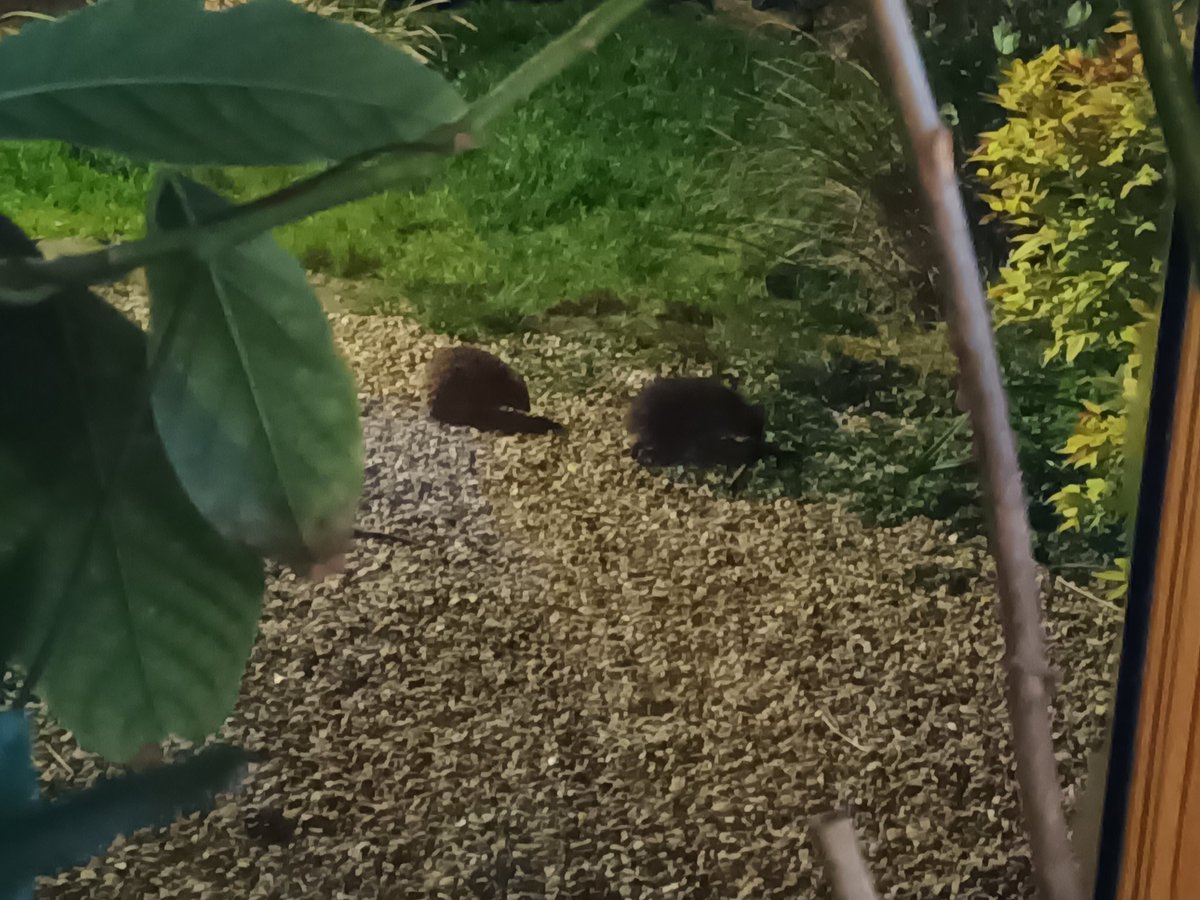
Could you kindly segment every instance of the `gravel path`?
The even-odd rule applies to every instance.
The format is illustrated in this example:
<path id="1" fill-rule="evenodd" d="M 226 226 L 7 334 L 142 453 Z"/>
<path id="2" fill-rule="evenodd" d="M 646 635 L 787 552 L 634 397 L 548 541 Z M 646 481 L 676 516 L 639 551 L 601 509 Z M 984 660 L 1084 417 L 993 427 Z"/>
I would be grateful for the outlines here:
<path id="1" fill-rule="evenodd" d="M 263 626 L 237 709 L 222 736 L 268 752 L 244 794 L 226 800 L 213 815 L 125 841 L 101 861 L 41 887 L 44 898 L 331 898 L 354 897 L 802 898 L 827 895 L 805 827 L 810 817 L 838 804 L 852 806 L 885 897 L 1029 897 L 1027 852 L 1017 827 L 989 567 L 980 541 L 959 541 L 925 520 L 890 529 L 868 529 L 838 504 L 733 500 L 641 472 L 628 457 L 621 419 L 630 385 L 648 374 L 593 349 L 537 337 L 499 350 L 529 377 L 534 408 L 569 424 L 563 438 L 495 438 L 434 425 L 421 417 L 416 396 L 423 363 L 440 342 L 404 320 L 336 315 L 334 328 L 363 380 L 369 462 L 362 526 L 402 536 L 407 543 L 360 542 L 344 575 L 313 586 L 281 573 L 271 579 Z M 1103 605 L 1062 589 L 1051 598 L 1053 647 L 1064 677 L 1058 699 L 1061 753 L 1070 778 L 1082 777 L 1084 750 L 1097 744 L 1117 615 Z M 38 753 L 46 778 L 84 780 L 97 769 L 63 734 L 47 726 Z"/>

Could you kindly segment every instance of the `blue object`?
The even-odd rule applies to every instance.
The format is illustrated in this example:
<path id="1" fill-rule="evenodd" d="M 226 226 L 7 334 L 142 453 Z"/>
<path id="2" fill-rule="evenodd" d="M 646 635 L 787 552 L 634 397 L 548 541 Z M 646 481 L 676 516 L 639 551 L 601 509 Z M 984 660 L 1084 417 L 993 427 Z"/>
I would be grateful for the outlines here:
<path id="1" fill-rule="evenodd" d="M 12 709 L 0 712 L 0 814 L 37 802 L 39 796 L 38 779 L 32 760 L 32 741 L 28 714 L 23 710 Z M 23 887 L 13 894 L 0 898 L 0 900 L 34 900 L 34 885 L 31 881 L 27 887 Z"/>

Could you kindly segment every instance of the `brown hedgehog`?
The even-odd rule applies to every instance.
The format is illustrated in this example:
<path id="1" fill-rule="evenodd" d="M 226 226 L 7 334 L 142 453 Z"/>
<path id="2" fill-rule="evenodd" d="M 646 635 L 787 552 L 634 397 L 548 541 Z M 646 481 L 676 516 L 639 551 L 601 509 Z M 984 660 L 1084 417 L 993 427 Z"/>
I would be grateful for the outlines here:
<path id="1" fill-rule="evenodd" d="M 706 468 L 747 465 L 756 462 L 772 449 L 766 442 L 763 407 L 747 402 L 735 389 L 714 378 L 655 378 L 633 399 L 626 424 L 635 441 L 629 452 L 642 466 L 666 466 L 685 465 Z"/>
<path id="2" fill-rule="evenodd" d="M 563 430 L 563 426 L 548 418 L 530 414 L 530 400 L 528 390 L 521 376 L 499 358 L 479 348 L 470 346 L 456 346 L 435 351 L 426 369 L 426 397 L 430 418 L 448 425 L 464 426 L 505 434 L 544 434 Z"/>

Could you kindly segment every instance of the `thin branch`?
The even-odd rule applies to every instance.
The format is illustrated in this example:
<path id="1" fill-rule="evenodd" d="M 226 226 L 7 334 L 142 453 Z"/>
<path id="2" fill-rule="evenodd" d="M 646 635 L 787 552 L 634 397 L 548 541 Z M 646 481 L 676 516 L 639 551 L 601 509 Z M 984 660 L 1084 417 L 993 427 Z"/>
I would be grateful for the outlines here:
<path id="1" fill-rule="evenodd" d="M 75 779 L 75 773 L 71 767 L 53 747 L 47 744 L 46 749 L 48 753 L 52 758 L 63 770 L 68 779 Z"/>
<path id="2" fill-rule="evenodd" d="M 1181 42 L 1173 5 L 1162 0 L 1130 0 L 1129 7 L 1144 62 L 1147 77 L 1176 178 L 1176 197 L 1181 209 L 1190 247 L 1200 247 L 1200 118 L 1187 57 Z"/>
<path id="3" fill-rule="evenodd" d="M 1054 750 L 1047 682 L 1050 674 L 1024 490 L 994 339 L 993 329 L 956 174 L 953 137 L 942 123 L 902 0 L 871 0 L 872 13 L 908 136 L 916 155 L 922 187 L 935 225 L 948 299 L 947 317 L 971 421 L 977 456 L 985 477 L 991 530 L 990 550 L 996 561 L 1000 616 L 1005 638 L 1007 690 L 1019 791 L 1031 849 L 1037 891 L 1041 900 L 1083 900 L 1084 894 L 1069 838 Z"/>
<path id="4" fill-rule="evenodd" d="M 861 752 L 868 752 L 867 748 L 863 746 L 858 742 L 841 730 L 833 716 L 824 706 L 818 708 L 822 719 L 826 726 L 836 735 L 841 738 L 850 745 Z"/>
<path id="5" fill-rule="evenodd" d="M 439 153 L 423 146 L 390 150 L 366 160 L 349 160 L 260 198 L 236 206 L 217 219 L 192 226 L 167 230 L 136 240 L 115 244 L 87 254 L 58 256 L 52 259 L 12 258 L 0 260 L 0 302 L 35 303 L 50 298 L 64 286 L 81 286 L 116 280 L 155 259 L 186 248 L 205 258 L 266 231 L 308 216 L 392 188 L 411 185 L 432 176 Z M 469 135 L 449 143 L 441 152 L 452 153 L 470 149 Z"/>
<path id="6" fill-rule="evenodd" d="M 642 7 L 647 0 L 608 0 L 585 15 L 568 31 L 553 41 L 515 70 L 484 97 L 474 103 L 465 119 L 466 126 L 472 133 L 481 134 L 493 120 L 507 113 L 537 89 L 551 80 L 584 54 L 591 51 L 623 21 Z"/>
<path id="7" fill-rule="evenodd" d="M 416 543 L 411 538 L 405 535 L 355 528 L 353 533 L 356 538 L 367 540 L 373 540 L 381 542 L 411 546 Z"/>
<path id="8" fill-rule="evenodd" d="M 1121 607 L 1114 602 L 1102 598 L 1078 585 L 1062 576 L 1055 576 L 1055 583 L 1064 587 L 1073 593 L 1096 604 L 1104 607 L 1114 612 L 1121 613 Z"/>
<path id="9" fill-rule="evenodd" d="M 822 851 L 833 888 L 834 896 L 839 900 L 879 900 L 860 848 L 851 818 L 844 812 L 834 812 L 818 818 L 813 823 Z"/>

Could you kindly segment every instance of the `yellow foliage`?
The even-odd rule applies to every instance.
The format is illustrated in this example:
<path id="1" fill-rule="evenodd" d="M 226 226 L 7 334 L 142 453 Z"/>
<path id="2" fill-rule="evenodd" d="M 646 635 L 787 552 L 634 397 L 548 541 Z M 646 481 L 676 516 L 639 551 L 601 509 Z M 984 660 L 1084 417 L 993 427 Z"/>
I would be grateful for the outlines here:
<path id="1" fill-rule="evenodd" d="M 1111 41 L 1098 55 L 1053 46 L 1032 60 L 1013 62 L 995 97 L 1009 115 L 1003 127 L 981 136 L 981 145 L 972 160 L 985 186 L 990 218 L 1000 218 L 1014 230 L 1012 253 L 989 291 L 998 325 L 1027 327 L 1046 339 L 1045 364 L 1061 359 L 1080 371 L 1080 414 L 1076 430 L 1061 451 L 1082 477 L 1053 496 L 1064 529 L 1100 530 L 1126 514 L 1128 491 L 1123 489 L 1127 453 L 1140 455 L 1141 434 L 1127 434 L 1129 412 L 1138 401 L 1139 373 L 1147 341 L 1156 327 L 1155 301 L 1161 290 L 1165 183 L 1166 152 L 1134 33 L 1125 18 L 1110 29 Z"/>
<path id="2" fill-rule="evenodd" d="M 1096 578 L 1109 583 L 1110 587 L 1105 593 L 1108 599 L 1113 600 L 1122 599 L 1126 595 L 1129 575 L 1129 560 L 1126 556 L 1114 560 L 1113 569 L 1102 571 L 1096 574 Z"/>

